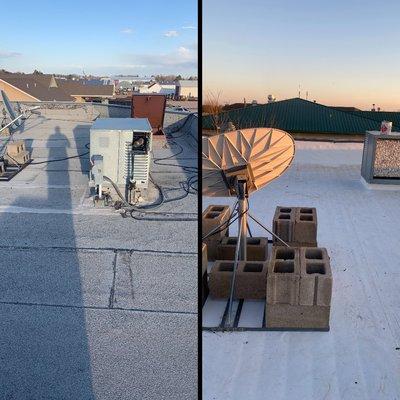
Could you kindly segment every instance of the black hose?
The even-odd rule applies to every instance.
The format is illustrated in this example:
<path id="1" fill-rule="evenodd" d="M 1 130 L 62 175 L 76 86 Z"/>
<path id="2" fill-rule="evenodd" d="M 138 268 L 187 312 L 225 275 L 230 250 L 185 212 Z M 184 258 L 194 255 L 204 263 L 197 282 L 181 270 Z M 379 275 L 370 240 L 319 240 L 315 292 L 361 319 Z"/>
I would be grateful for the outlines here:
<path id="1" fill-rule="evenodd" d="M 38 162 L 31 162 L 30 164 L 32 165 L 36 165 L 48 163 L 57 162 L 68 160 L 70 159 L 79 158 L 86 155 L 90 153 L 90 151 L 87 151 L 87 152 L 73 156 L 63 158 L 59 159 L 49 160 Z"/>
<path id="2" fill-rule="evenodd" d="M 179 200 L 187 196 L 187 195 L 178 198 L 170 199 L 166 200 L 164 195 L 163 190 L 153 179 L 150 174 L 151 180 L 158 190 L 161 197 L 161 201 L 157 203 L 148 205 L 140 206 L 140 207 L 130 203 L 125 199 L 118 187 L 109 177 L 105 176 L 103 178 L 107 181 L 111 183 L 115 190 L 117 194 L 121 199 L 124 206 L 124 214 L 129 213 L 132 218 L 139 220 L 162 221 L 177 221 L 175 222 L 184 221 L 198 221 L 198 218 L 154 218 L 158 215 L 163 215 L 163 216 L 172 214 L 167 212 L 159 213 L 150 211 L 158 208 L 165 203 L 174 201 Z M 135 212 L 140 213 L 146 214 L 146 217 L 134 214 Z M 150 214 L 153 217 L 149 217 Z"/>

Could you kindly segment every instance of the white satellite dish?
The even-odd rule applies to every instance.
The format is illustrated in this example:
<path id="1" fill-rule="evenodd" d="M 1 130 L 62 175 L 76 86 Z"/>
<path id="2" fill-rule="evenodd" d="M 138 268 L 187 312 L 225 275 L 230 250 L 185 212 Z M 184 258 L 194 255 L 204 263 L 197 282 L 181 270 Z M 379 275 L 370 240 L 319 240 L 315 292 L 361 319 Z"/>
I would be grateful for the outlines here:
<path id="1" fill-rule="evenodd" d="M 39 109 L 41 106 L 35 106 L 21 110 L 18 106 L 18 116 L 15 111 L 12 105 L 6 94 L 3 90 L 0 90 L 1 94 L 1 99 L 4 105 L 6 111 L 9 115 L 10 121 L 6 126 L 0 127 L 0 133 L 4 129 L 10 126 L 15 130 L 23 124 L 23 119 L 27 118 L 28 113 L 33 113 L 33 111 Z"/>
<path id="2" fill-rule="evenodd" d="M 11 103 L 6 94 L 3 90 L 0 90 L 1 94 L 2 101 L 6 110 L 9 115 L 11 121 L 14 121 L 12 125 L 12 128 L 16 129 L 18 127 L 22 124 L 22 122 L 21 118 L 17 119 L 17 116 L 14 109 L 11 104 Z"/>
<path id="3" fill-rule="evenodd" d="M 277 238 L 277 235 L 270 231 L 252 216 L 248 211 L 248 198 L 250 194 L 262 188 L 285 172 L 292 162 L 295 152 L 295 146 L 293 138 L 286 132 L 278 129 L 270 128 L 254 128 L 234 131 L 202 139 L 202 195 L 207 196 L 236 196 L 238 205 L 237 216 L 239 223 L 238 236 L 235 254 L 235 260 L 232 279 L 229 307 L 229 321 L 231 321 L 233 293 L 236 269 L 239 260 L 246 260 L 247 240 L 247 215 Z"/>
<path id="4" fill-rule="evenodd" d="M 239 176 L 246 181 L 246 192 L 249 194 L 261 188 L 281 175 L 290 165 L 293 159 L 295 151 L 294 140 L 287 132 L 272 128 L 255 128 L 229 132 L 214 136 L 203 138 L 202 143 L 203 158 L 202 163 L 202 179 L 203 195 L 216 197 L 237 195 L 237 189 L 236 184 Z"/>

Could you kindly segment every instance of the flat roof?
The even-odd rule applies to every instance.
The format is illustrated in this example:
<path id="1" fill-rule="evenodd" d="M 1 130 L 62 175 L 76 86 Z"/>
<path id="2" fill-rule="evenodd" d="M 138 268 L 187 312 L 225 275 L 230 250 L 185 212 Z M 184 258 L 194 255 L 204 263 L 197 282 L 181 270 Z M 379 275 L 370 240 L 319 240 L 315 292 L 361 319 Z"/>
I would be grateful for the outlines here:
<path id="1" fill-rule="evenodd" d="M 376 189 L 364 186 L 361 180 L 362 143 L 332 143 L 296 141 L 296 153 L 293 165 L 278 179 L 249 197 L 250 212 L 270 229 L 276 206 L 300 206 L 317 208 L 319 246 L 328 249 L 333 275 L 333 286 L 329 332 L 203 332 L 203 399 L 209 399 L 339 399 L 399 399 L 400 342 L 399 317 L 400 308 L 399 227 L 400 222 L 399 189 L 381 186 Z M 211 204 L 233 204 L 235 199 L 203 197 L 204 208 Z M 250 230 L 254 237 L 269 235 L 249 219 Z M 229 227 L 231 236 L 237 233 L 236 223 Z"/>
<path id="2" fill-rule="evenodd" d="M 73 108 L 64 111 L 50 110 L 47 115 L 33 115 L 25 121 L 25 131 L 14 134 L 14 139 L 24 139 L 34 161 L 10 181 L 0 183 L 0 222 L 3 233 L 0 237 L 0 310 L 2 351 L 0 398 L 87 399 L 104 400 L 142 398 L 192 399 L 197 397 L 197 221 L 158 221 L 123 218 L 115 208 L 94 208 L 88 185 L 88 176 L 90 165 L 88 149 L 91 121 L 73 120 Z M 155 137 L 153 141 L 154 158 L 173 157 L 159 165 L 152 161 L 151 170 L 154 181 L 164 187 L 167 198 L 184 196 L 185 190 L 179 186 L 189 175 L 182 166 L 197 166 L 197 151 L 183 131 L 175 140 L 184 150 L 176 157 L 177 147 L 167 143 L 164 137 Z M 197 217 L 197 195 L 190 194 L 183 199 L 165 204 L 156 211 L 172 218 Z M 56 162 L 36 164 L 41 161 L 63 159 Z"/>
<path id="3" fill-rule="evenodd" d="M 97 129 L 100 130 L 127 130 L 139 132 L 151 132 L 152 130 L 148 118 L 102 118 L 96 120 L 93 124 L 91 128 L 93 130 Z"/>

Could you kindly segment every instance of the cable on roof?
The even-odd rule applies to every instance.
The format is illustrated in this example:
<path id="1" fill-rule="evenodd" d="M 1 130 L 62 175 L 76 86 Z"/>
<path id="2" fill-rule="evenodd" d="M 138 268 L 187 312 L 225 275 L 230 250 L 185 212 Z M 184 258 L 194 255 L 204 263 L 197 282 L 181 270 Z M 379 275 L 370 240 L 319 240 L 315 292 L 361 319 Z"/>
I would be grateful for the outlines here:
<path id="1" fill-rule="evenodd" d="M 188 193 L 185 193 L 185 195 L 170 199 L 166 199 L 163 188 L 155 182 L 153 178 L 150 173 L 150 179 L 155 186 L 158 190 L 161 198 L 161 200 L 155 203 L 147 205 L 138 206 L 127 201 L 124 197 L 116 184 L 108 177 L 104 176 L 104 179 L 112 184 L 118 196 L 121 198 L 123 206 L 122 208 L 124 211 L 123 216 L 127 216 L 128 213 L 133 219 L 141 220 L 160 221 L 174 221 L 178 222 L 183 221 L 196 221 L 199 219 L 197 217 L 193 218 L 188 217 L 176 218 L 169 218 L 165 216 L 173 214 L 168 212 L 155 212 L 150 210 L 157 209 L 166 203 L 180 200 L 187 197 Z M 163 218 L 156 218 L 157 214 L 163 216 Z M 145 214 L 145 217 L 139 214 Z"/>
<path id="2" fill-rule="evenodd" d="M 86 155 L 90 153 L 90 151 L 89 151 L 73 156 L 66 157 L 58 159 L 41 161 L 42 162 L 32 162 L 29 164 L 33 165 L 36 165 L 48 163 L 63 161 L 76 158 L 79 158 Z M 88 150 L 90 148 L 90 144 L 89 143 L 85 144 L 85 146 Z"/>

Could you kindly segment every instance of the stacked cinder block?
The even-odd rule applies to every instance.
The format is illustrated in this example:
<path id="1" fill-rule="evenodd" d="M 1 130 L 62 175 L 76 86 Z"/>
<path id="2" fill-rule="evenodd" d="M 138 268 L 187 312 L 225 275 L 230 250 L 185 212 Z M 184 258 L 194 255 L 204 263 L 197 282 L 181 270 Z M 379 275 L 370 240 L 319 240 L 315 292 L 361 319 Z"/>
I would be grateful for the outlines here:
<path id="1" fill-rule="evenodd" d="M 273 220 L 273 232 L 277 235 L 284 241 L 292 247 L 317 247 L 317 214 L 315 208 L 299 207 L 282 207 L 278 206 L 276 209 Z M 274 237 L 273 240 L 274 245 L 280 246 L 284 244 Z"/>
<path id="2" fill-rule="evenodd" d="M 14 165 L 22 165 L 29 161 L 30 157 L 29 151 L 28 153 L 25 148 L 25 144 L 23 140 L 20 140 L 7 144 L 6 150 L 6 154 L 3 158 L 8 161 L 9 164 Z"/>
<path id="3" fill-rule="evenodd" d="M 0 133 L 0 136 L 10 136 L 10 130 L 7 126 L 7 128 L 3 128 Z"/>
<path id="4" fill-rule="evenodd" d="M 246 257 L 248 261 L 266 261 L 268 258 L 268 239 L 261 237 L 247 237 L 247 250 Z M 237 243 L 237 237 L 224 237 L 221 242 L 217 247 L 217 260 L 235 260 L 235 251 Z"/>
<path id="5" fill-rule="evenodd" d="M 237 265 L 235 280 L 234 298 L 239 299 L 265 299 L 265 290 L 267 279 L 268 262 L 250 261 L 240 261 Z M 229 298 L 233 274 L 234 262 L 232 261 L 216 261 L 211 271 L 209 279 L 209 285 L 210 295 L 214 298 Z"/>
<path id="6" fill-rule="evenodd" d="M 202 237 L 204 237 L 225 222 L 229 220 L 231 213 L 229 206 L 219 205 L 211 205 L 202 213 Z M 212 261 L 216 259 L 218 245 L 224 237 L 229 235 L 229 228 L 226 223 L 222 229 L 217 229 L 217 233 L 212 235 L 202 241 L 207 245 L 207 250 L 208 260 Z"/>
<path id="7" fill-rule="evenodd" d="M 202 280 L 201 278 L 202 286 L 202 304 L 204 304 L 208 295 L 209 291 L 208 286 L 208 280 L 207 267 L 208 263 L 207 250 L 207 246 L 204 242 L 202 245 Z"/>
<path id="8" fill-rule="evenodd" d="M 286 329 L 329 329 L 329 322 L 332 287 L 332 276 L 329 259 L 326 249 L 322 248 L 298 248 L 274 247 L 268 269 L 267 281 L 266 324 L 267 328 Z"/>

